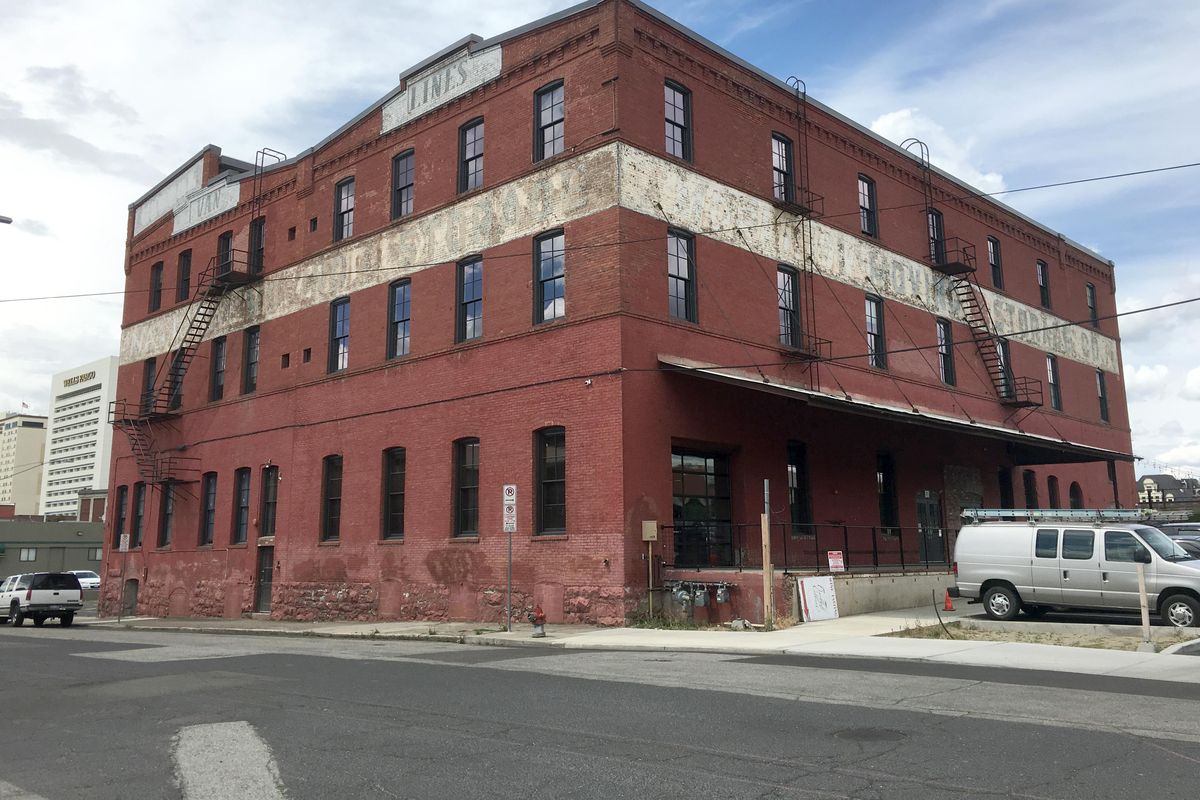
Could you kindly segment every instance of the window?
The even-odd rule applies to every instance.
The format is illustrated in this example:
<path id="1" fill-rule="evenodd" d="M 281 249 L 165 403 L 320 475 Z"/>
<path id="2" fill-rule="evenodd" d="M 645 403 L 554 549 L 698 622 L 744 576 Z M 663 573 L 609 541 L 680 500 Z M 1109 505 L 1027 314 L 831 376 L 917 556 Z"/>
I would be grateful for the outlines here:
<path id="1" fill-rule="evenodd" d="M 1046 359 L 1047 372 L 1050 395 L 1051 405 L 1054 410 L 1062 411 L 1062 398 L 1057 359 L 1055 355 L 1047 354 Z"/>
<path id="2" fill-rule="evenodd" d="M 388 357 L 393 358 L 408 355 L 410 350 L 411 283 L 407 279 L 393 282 L 389 288 L 389 324 Z"/>
<path id="3" fill-rule="evenodd" d="M 223 397 L 226 366 L 226 337 L 222 336 L 214 339 L 211 344 L 210 379 L 210 401 L 220 401 Z"/>
<path id="4" fill-rule="evenodd" d="M 483 283 L 483 260 L 479 256 L 462 261 L 458 265 L 457 341 L 462 342 L 481 337 L 483 333 L 482 287 Z"/>
<path id="5" fill-rule="evenodd" d="M 891 453 L 882 452 L 877 454 L 877 464 L 876 475 L 880 525 L 885 528 L 897 528 L 899 524 L 898 494 L 896 484 L 896 475 L 894 459 Z"/>
<path id="6" fill-rule="evenodd" d="M 460 439 L 454 443 L 453 465 L 454 471 L 454 493 L 453 502 L 454 516 L 453 535 L 458 536 L 478 536 L 479 531 L 478 520 L 480 446 L 478 438 Z"/>
<path id="7" fill-rule="evenodd" d="M 337 541 L 340 536 L 340 521 L 343 463 L 342 455 L 330 455 L 323 459 L 321 532 L 320 537 L 322 541 Z"/>
<path id="8" fill-rule="evenodd" d="M 186 366 L 184 349 L 180 348 L 173 354 L 168 377 L 169 390 L 168 397 L 168 409 L 173 410 L 178 409 L 182 403 L 183 380 Z"/>
<path id="9" fill-rule="evenodd" d="M 262 469 L 261 479 L 259 536 L 275 536 L 277 513 L 277 505 L 279 474 L 279 466 L 267 466 Z"/>
<path id="10" fill-rule="evenodd" d="M 37 548 L 20 548 L 19 561 L 24 562 L 30 562 L 36 560 L 37 554 Z"/>
<path id="11" fill-rule="evenodd" d="M 1096 370 L 1096 377 L 1098 401 L 1099 405 L 1100 419 L 1105 422 L 1110 422 L 1108 399 L 1107 396 L 1105 376 L 1103 370 Z"/>
<path id="12" fill-rule="evenodd" d="M 392 161 L 392 205 L 391 218 L 396 219 L 413 214 L 414 174 L 414 150 L 408 150 L 394 157 Z"/>
<path id="13" fill-rule="evenodd" d="M 1050 509 L 1058 509 L 1061 507 L 1060 496 L 1059 482 L 1056 476 L 1052 475 L 1047 477 L 1048 500 Z"/>
<path id="14" fill-rule="evenodd" d="M 1062 559 L 1087 560 L 1093 558 L 1095 535 L 1093 531 L 1083 530 L 1067 530 L 1063 532 L 1062 545 Z"/>
<path id="15" fill-rule="evenodd" d="M 874 181 L 866 176 L 859 174 L 858 179 L 858 197 L 860 213 L 860 229 L 863 234 L 874 237 L 878 236 L 876 189 Z"/>
<path id="16" fill-rule="evenodd" d="M 936 324 L 937 328 L 939 374 L 943 383 L 950 386 L 956 386 L 956 378 L 954 356 L 954 346 L 951 321 L 944 319 L 938 319 Z"/>
<path id="17" fill-rule="evenodd" d="M 354 209 L 355 203 L 355 182 L 353 176 L 336 184 L 334 192 L 334 206 L 333 241 L 339 241 L 353 236 Z"/>
<path id="18" fill-rule="evenodd" d="M 1051 308 L 1051 301 L 1048 266 L 1044 261 L 1038 260 L 1036 263 L 1036 272 L 1040 298 L 1040 304 L 1046 308 Z"/>
<path id="19" fill-rule="evenodd" d="M 242 544 L 246 542 L 249 522 L 250 490 L 250 481 L 251 477 L 249 468 L 240 468 L 235 471 L 234 488 L 234 497 L 231 544 Z"/>
<path id="20" fill-rule="evenodd" d="M 184 302 L 188 300 L 190 296 L 191 260 L 192 251 L 189 249 L 180 253 L 178 259 L 176 293 L 176 302 Z"/>
<path id="21" fill-rule="evenodd" d="M 788 497 L 793 536 L 812 534 L 816 531 L 811 527 L 812 521 L 810 487 L 806 444 L 792 441 L 787 447 Z"/>
<path id="22" fill-rule="evenodd" d="M 1097 307 L 1096 290 L 1094 284 L 1090 283 L 1086 283 L 1086 300 L 1089 319 L 1093 327 L 1099 328 L 1099 323 Z"/>
<path id="23" fill-rule="evenodd" d="M 144 527 L 146 484 L 138 481 L 134 486 L 133 511 L 130 542 L 130 549 L 141 548 Z"/>
<path id="24" fill-rule="evenodd" d="M 149 414 L 153 409 L 155 392 L 156 374 L 156 359 L 152 357 L 147 359 L 143 363 L 143 373 L 141 403 L 141 410 L 142 414 Z"/>
<path id="25" fill-rule="evenodd" d="M 691 97 L 688 89 L 669 81 L 664 86 L 665 110 L 665 147 L 668 154 L 690 161 L 692 157 L 691 124 Z"/>
<path id="26" fill-rule="evenodd" d="M 243 342 L 243 363 L 242 390 L 243 394 L 254 392 L 257 387 L 257 380 L 260 349 L 260 330 L 258 326 L 254 326 L 245 330 Z"/>
<path id="27" fill-rule="evenodd" d="M 535 324 L 565 317 L 565 238 L 562 230 L 540 235 L 535 241 L 535 296 L 534 300 L 535 312 Z"/>
<path id="28" fill-rule="evenodd" d="M 943 263 L 945 258 L 945 239 L 943 218 L 940 211 L 930 208 L 927 213 L 929 248 L 929 259 L 932 264 L 939 265 Z"/>
<path id="29" fill-rule="evenodd" d="M 794 197 L 794 183 L 792 142 L 787 138 L 777 133 L 772 135 L 772 185 L 773 197 L 778 201 L 792 201 Z"/>
<path id="30" fill-rule="evenodd" d="M 1040 558 L 1057 558 L 1058 554 L 1058 544 L 1059 532 L 1055 529 L 1039 529 L 1036 534 L 1035 545 L 1035 557 Z"/>
<path id="31" fill-rule="evenodd" d="M 202 477 L 200 525 L 199 538 L 199 544 L 203 546 L 212 544 L 214 539 L 217 489 L 217 472 L 207 472 Z"/>
<path id="32" fill-rule="evenodd" d="M 249 229 L 249 241 L 248 264 L 250 274 L 255 275 L 260 274 L 264 267 L 265 241 L 265 217 L 260 216 L 251 221 Z"/>
<path id="33" fill-rule="evenodd" d="M 996 343 L 997 354 L 1001 375 L 1002 396 L 1006 398 L 1011 397 L 1014 392 L 1014 380 L 1009 343 L 1008 339 L 1002 338 L 997 338 Z"/>
<path id="34" fill-rule="evenodd" d="M 384 539 L 402 539 L 404 535 L 404 517 L 406 454 L 404 447 L 386 449 L 383 454 L 384 485 L 383 489 L 382 534 Z"/>
<path id="35" fill-rule="evenodd" d="M 150 281 L 148 311 L 154 312 L 160 309 L 161 305 L 163 278 L 163 262 L 157 262 L 152 265 L 150 273 Z"/>
<path id="36" fill-rule="evenodd" d="M 1084 500 L 1082 491 L 1078 482 L 1072 482 L 1069 488 L 1069 501 L 1071 509 L 1082 509 L 1084 506 Z"/>
<path id="37" fill-rule="evenodd" d="M 866 335 L 869 366 L 886 370 L 887 362 L 883 299 L 873 295 L 867 295 L 865 300 L 866 322 Z"/>
<path id="38" fill-rule="evenodd" d="M 779 265 L 777 271 L 778 316 L 779 320 L 779 339 L 781 344 L 790 347 L 800 347 L 800 323 L 798 297 L 797 271 L 788 265 Z"/>
<path id="39" fill-rule="evenodd" d="M 538 91 L 535 95 L 534 161 L 538 161 L 562 153 L 564 148 L 564 84 L 560 81 Z"/>
<path id="40" fill-rule="evenodd" d="M 705 452 L 672 448 L 671 456 L 673 492 L 672 513 L 675 564 L 681 566 L 733 566 L 736 562 L 732 518 L 731 485 L 728 456 L 718 452 Z"/>
<path id="41" fill-rule="evenodd" d="M 100 562 L 102 559 L 102 548 L 89 548 L 87 556 L 87 560 L 91 561 Z"/>
<path id="42" fill-rule="evenodd" d="M 348 363 L 350 328 L 350 298 L 341 298 L 332 302 L 330 311 L 328 358 L 328 372 L 332 373 L 347 369 Z"/>
<path id="43" fill-rule="evenodd" d="M 226 231 L 218 236 L 217 251 L 217 274 L 222 275 L 232 270 L 234 257 L 233 250 L 233 231 Z"/>
<path id="44" fill-rule="evenodd" d="M 1022 476 L 1025 505 L 1026 509 L 1036 509 L 1040 508 L 1040 502 L 1038 496 L 1037 478 L 1036 473 L 1032 470 L 1022 470 Z"/>
<path id="45" fill-rule="evenodd" d="M 121 536 L 125 533 L 127 506 L 126 504 L 128 492 L 128 486 L 117 486 L 116 503 L 116 511 L 112 543 L 114 548 L 119 547 Z"/>
<path id="46" fill-rule="evenodd" d="M 162 503 L 160 509 L 157 544 L 157 548 L 165 548 L 170 546 L 172 538 L 175 503 L 175 497 L 174 484 L 168 480 L 162 487 Z"/>
<path id="47" fill-rule="evenodd" d="M 535 436 L 536 473 L 535 477 L 537 518 L 536 523 L 536 534 L 566 532 L 566 496 L 565 492 L 566 474 L 565 428 L 560 427 L 541 429 Z"/>
<path id="48" fill-rule="evenodd" d="M 460 129 L 459 186 L 459 192 L 465 192 L 481 187 L 483 183 L 484 145 L 484 119 L 478 119 L 469 122 Z"/>
<path id="49" fill-rule="evenodd" d="M 694 268 L 694 238 L 689 234 L 679 231 L 668 231 L 668 279 L 669 313 L 670 317 L 693 322 L 697 322 L 696 294 Z"/>
<path id="50" fill-rule="evenodd" d="M 1001 467 L 998 472 L 998 484 L 1001 508 L 1015 508 L 1015 503 L 1014 490 L 1011 470 L 1006 467 Z"/>
<path id="51" fill-rule="evenodd" d="M 1104 561 L 1117 562 L 1136 563 L 1139 552 L 1148 554 L 1145 548 L 1131 533 L 1124 531 L 1105 531 L 1104 536 Z"/>
<path id="52" fill-rule="evenodd" d="M 987 254 L 993 286 L 998 289 L 1003 289 L 1003 280 L 1002 265 L 1001 246 L 999 240 L 995 237 L 987 236 Z"/>

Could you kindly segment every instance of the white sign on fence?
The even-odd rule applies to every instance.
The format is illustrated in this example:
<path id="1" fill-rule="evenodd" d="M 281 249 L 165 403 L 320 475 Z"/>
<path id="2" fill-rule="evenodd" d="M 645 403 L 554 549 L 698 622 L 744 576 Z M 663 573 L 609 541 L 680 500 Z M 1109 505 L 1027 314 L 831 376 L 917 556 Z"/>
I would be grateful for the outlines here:
<path id="1" fill-rule="evenodd" d="M 503 486 L 503 532 L 508 533 L 516 533 L 517 529 L 517 486 L 512 484 L 507 484 Z"/>
<path id="2" fill-rule="evenodd" d="M 845 572 L 845 566 L 844 555 L 843 551 L 827 551 L 827 558 L 830 572 Z"/>

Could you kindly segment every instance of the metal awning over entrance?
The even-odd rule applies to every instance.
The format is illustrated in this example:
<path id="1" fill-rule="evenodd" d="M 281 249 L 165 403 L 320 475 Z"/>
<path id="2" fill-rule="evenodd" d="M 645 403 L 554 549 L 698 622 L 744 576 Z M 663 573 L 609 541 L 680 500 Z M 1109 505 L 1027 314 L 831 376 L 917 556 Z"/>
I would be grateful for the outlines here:
<path id="1" fill-rule="evenodd" d="M 957 433 L 1000 440 L 1006 443 L 1013 463 L 1021 465 L 1107 461 L 1135 461 L 1134 455 L 987 423 L 968 421 L 932 412 L 894 406 L 873 401 L 844 397 L 786 384 L 765 382 L 762 378 L 715 367 L 675 356 L 658 355 L 659 364 L 667 369 L 699 378 L 751 389 L 794 399 L 813 407 L 921 426 Z"/>

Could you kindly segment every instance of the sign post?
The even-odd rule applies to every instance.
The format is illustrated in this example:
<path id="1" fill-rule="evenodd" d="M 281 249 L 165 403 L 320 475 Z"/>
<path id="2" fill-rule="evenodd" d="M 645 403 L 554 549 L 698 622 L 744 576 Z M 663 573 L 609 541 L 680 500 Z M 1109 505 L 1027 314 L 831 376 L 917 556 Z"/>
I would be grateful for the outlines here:
<path id="1" fill-rule="evenodd" d="M 658 537 L 658 525 L 657 520 L 642 520 L 642 538 L 647 544 L 648 584 L 648 613 L 653 618 L 653 545 Z"/>
<path id="2" fill-rule="evenodd" d="M 1156 652 L 1151 640 L 1151 634 L 1145 576 L 1145 564 L 1139 561 L 1136 565 L 1140 602 L 1140 608 L 1143 633 L 1143 639 L 1138 651 L 1149 652 Z"/>
<path id="3" fill-rule="evenodd" d="M 120 622 L 122 617 L 124 604 L 126 564 L 130 541 L 130 537 L 128 533 L 122 533 L 119 539 L 119 552 L 122 553 L 122 563 L 121 576 L 118 594 L 118 610 L 117 621 Z"/>
<path id="4" fill-rule="evenodd" d="M 774 613 L 773 584 L 773 568 L 771 557 L 770 523 L 769 518 L 769 481 L 764 479 L 764 501 L 763 512 L 761 516 L 761 526 L 763 577 L 763 594 L 764 624 L 768 630 L 773 629 Z"/>
<path id="5" fill-rule="evenodd" d="M 511 633 L 512 629 L 512 538 L 517 529 L 516 517 L 517 511 L 517 486 L 513 484 L 505 484 L 503 488 L 502 506 L 503 510 L 503 530 L 507 537 L 507 583 L 506 606 L 506 630 Z"/>

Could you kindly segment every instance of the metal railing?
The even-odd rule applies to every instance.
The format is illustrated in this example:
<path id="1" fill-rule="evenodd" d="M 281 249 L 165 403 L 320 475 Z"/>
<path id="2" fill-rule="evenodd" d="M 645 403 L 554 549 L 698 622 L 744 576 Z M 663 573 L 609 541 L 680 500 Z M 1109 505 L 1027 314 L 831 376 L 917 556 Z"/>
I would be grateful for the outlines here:
<path id="1" fill-rule="evenodd" d="M 949 528 L 854 526 L 850 525 L 771 523 L 771 558 L 774 569 L 823 572 L 830 571 L 828 552 L 840 550 L 846 571 L 891 571 L 943 569 L 951 564 L 955 531 Z M 759 523 L 697 523 L 661 525 L 657 549 L 665 567 L 683 569 L 761 569 L 763 561 L 761 528 Z"/>

